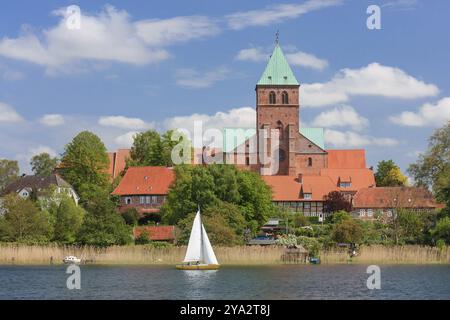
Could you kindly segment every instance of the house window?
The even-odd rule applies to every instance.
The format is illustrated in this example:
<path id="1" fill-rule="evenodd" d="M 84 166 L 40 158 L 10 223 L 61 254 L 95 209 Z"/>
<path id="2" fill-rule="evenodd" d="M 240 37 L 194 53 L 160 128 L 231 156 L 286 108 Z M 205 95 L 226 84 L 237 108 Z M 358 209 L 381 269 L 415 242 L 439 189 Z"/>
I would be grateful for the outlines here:
<path id="1" fill-rule="evenodd" d="M 146 196 L 146 204 L 150 204 L 151 202 L 151 197 L 150 196 Z"/>
<path id="2" fill-rule="evenodd" d="M 140 204 L 145 204 L 145 196 L 140 196 Z"/>
<path id="3" fill-rule="evenodd" d="M 310 156 L 308 159 L 308 166 L 311 167 L 312 167 L 312 159 Z"/>
<path id="4" fill-rule="evenodd" d="M 157 202 L 158 197 L 156 196 L 152 196 L 152 204 L 158 203 Z"/>
<path id="5" fill-rule="evenodd" d="M 131 197 L 126 197 L 125 199 L 125 203 L 128 205 L 132 203 L 132 201 Z"/>
<path id="6" fill-rule="evenodd" d="M 249 158 L 247 155 L 245 162 L 246 162 L 246 166 L 249 166 L 250 164 Z"/>
<path id="7" fill-rule="evenodd" d="M 367 209 L 367 216 L 369 217 L 373 217 L 373 209 Z"/>
<path id="8" fill-rule="evenodd" d="M 274 91 L 271 91 L 269 94 L 269 103 L 271 104 L 275 104 L 276 102 L 276 96 Z"/>
<path id="9" fill-rule="evenodd" d="M 365 209 L 360 209 L 359 211 L 359 215 L 360 217 L 364 217 L 365 215 Z"/>
<path id="10" fill-rule="evenodd" d="M 312 194 L 310 193 L 304 193 L 304 194 L 303 198 L 308 200 L 312 199 Z M 308 202 L 308 207 L 309 207 L 309 203 Z M 305 207 L 306 205 L 307 203 L 305 203 Z"/>
<path id="11" fill-rule="evenodd" d="M 282 96 L 282 104 L 288 104 L 288 93 L 285 91 L 283 91 Z"/>

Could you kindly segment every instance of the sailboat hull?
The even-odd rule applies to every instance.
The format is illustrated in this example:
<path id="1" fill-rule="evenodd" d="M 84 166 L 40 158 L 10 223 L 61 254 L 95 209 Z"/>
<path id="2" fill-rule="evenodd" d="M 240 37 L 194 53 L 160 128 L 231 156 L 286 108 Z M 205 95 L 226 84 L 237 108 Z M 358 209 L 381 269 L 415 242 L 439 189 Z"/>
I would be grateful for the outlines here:
<path id="1" fill-rule="evenodd" d="M 195 265 L 179 264 L 181 265 L 176 265 L 176 269 L 181 270 L 215 270 L 219 269 L 220 265 L 216 264 L 203 264 Z"/>

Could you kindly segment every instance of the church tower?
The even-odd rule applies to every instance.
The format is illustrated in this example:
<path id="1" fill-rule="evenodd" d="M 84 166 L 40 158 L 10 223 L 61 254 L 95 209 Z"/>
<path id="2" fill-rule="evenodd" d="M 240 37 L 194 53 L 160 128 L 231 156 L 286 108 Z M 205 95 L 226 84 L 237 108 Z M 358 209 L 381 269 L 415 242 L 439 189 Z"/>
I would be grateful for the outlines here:
<path id="1" fill-rule="evenodd" d="M 257 145 L 259 151 L 261 141 L 262 129 L 266 129 L 270 137 L 270 130 L 274 129 L 279 130 L 279 170 L 277 175 L 296 175 L 295 161 L 299 135 L 299 84 L 292 71 L 277 41 L 275 47 L 263 74 L 262 75 L 256 86 L 256 96 L 257 132 L 258 140 Z M 268 146 L 272 143 L 269 138 Z"/>

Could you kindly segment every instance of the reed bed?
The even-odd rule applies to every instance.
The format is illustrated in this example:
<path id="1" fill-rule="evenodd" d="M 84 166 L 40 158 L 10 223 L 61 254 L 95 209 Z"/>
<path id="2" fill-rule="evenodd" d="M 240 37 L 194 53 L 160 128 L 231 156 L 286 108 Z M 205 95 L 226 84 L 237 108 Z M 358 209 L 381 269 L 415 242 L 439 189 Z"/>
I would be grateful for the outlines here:
<path id="1" fill-rule="evenodd" d="M 62 260 L 65 256 L 74 255 L 81 258 L 89 264 L 128 265 L 173 265 L 182 261 L 187 247 L 154 248 L 149 246 L 114 246 L 106 248 L 47 245 L 48 246 L 33 246 L 14 244 L 0 244 L 0 265 L 37 265 L 62 264 Z M 358 255 L 350 260 L 347 250 L 331 250 L 320 252 L 321 263 L 328 264 L 350 263 L 376 264 L 450 264 L 450 251 L 448 247 L 442 249 L 419 246 L 367 246 L 361 248 Z M 284 247 L 274 246 L 268 247 L 250 246 L 238 246 L 236 247 L 216 247 L 215 251 L 219 261 L 223 265 L 265 265 L 282 264 L 281 257 L 285 251 Z"/>
<path id="2" fill-rule="evenodd" d="M 442 249 L 433 247 L 413 245 L 397 246 L 387 246 L 376 245 L 372 246 L 365 246 L 360 249 L 357 256 L 350 259 L 347 250 L 329 250 L 321 253 L 321 262 L 327 264 L 346 263 L 353 262 L 351 263 L 369 264 L 373 263 L 380 264 L 450 264 L 450 251 L 448 246 Z"/>

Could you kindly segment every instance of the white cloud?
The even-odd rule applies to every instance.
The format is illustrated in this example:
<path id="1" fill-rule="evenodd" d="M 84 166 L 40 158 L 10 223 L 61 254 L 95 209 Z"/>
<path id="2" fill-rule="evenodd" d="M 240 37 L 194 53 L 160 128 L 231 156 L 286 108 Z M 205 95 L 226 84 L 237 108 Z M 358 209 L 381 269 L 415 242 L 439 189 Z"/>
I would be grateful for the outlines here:
<path id="1" fill-rule="evenodd" d="M 266 61 L 270 58 L 270 53 L 266 52 L 265 52 L 260 48 L 246 48 L 248 49 L 243 49 L 239 51 L 240 52 L 236 55 L 236 59 L 242 61 L 250 61 L 257 62 Z"/>
<path id="2" fill-rule="evenodd" d="M 301 102 L 302 106 L 313 107 L 324 106 L 339 103 L 347 102 L 351 96 L 363 95 L 370 96 L 380 96 L 392 98 L 407 99 L 413 99 L 438 95 L 439 89 L 433 84 L 429 84 L 417 79 L 398 68 L 381 65 L 377 63 L 372 63 L 367 66 L 359 69 L 343 69 L 332 78 L 329 82 L 323 83 L 304 84 L 302 98 Z"/>
<path id="3" fill-rule="evenodd" d="M 300 51 L 292 52 L 285 54 L 286 58 L 290 64 L 290 65 L 315 69 L 322 70 L 328 66 L 328 61 L 319 58 L 311 54 Z M 261 48 L 249 48 L 240 50 L 236 56 L 236 60 L 247 61 L 251 61 L 255 62 L 268 61 L 271 53 Z"/>
<path id="4" fill-rule="evenodd" d="M 7 123 L 17 123 L 22 121 L 23 119 L 14 109 L 14 108 L 9 105 L 5 103 L 0 102 L 0 122 Z"/>
<path id="5" fill-rule="evenodd" d="M 325 69 L 328 65 L 328 61 L 315 57 L 317 56 L 300 51 L 293 53 L 288 53 L 286 54 L 286 58 L 290 64 L 295 66 L 306 67 L 314 69 L 321 70 Z"/>
<path id="6" fill-rule="evenodd" d="M 190 41 L 190 40 L 203 38 L 216 35 L 221 31 L 213 20 L 204 16 L 183 16 L 160 20 L 162 19 L 145 20 L 136 22 L 137 35 L 142 38 L 147 44 L 154 46 L 166 46 L 173 43 Z"/>
<path id="7" fill-rule="evenodd" d="M 51 157 L 55 157 L 57 156 L 57 152 L 53 149 L 47 146 L 43 145 L 39 145 L 39 146 L 31 148 L 29 151 L 29 158 L 42 153 L 48 153 Z"/>
<path id="8" fill-rule="evenodd" d="M 178 17 L 162 20 L 144 20 L 132 22 L 127 12 L 118 10 L 111 6 L 106 6 L 98 15 L 90 15 L 83 13 L 81 19 L 81 28 L 73 31 L 66 26 L 67 17 L 64 9 L 56 10 L 55 14 L 62 17 L 57 25 L 38 34 L 32 33 L 25 30 L 16 38 L 4 38 L 0 40 L 0 55 L 10 58 L 45 66 L 50 74 L 56 71 L 73 72 L 80 71 L 87 62 L 93 63 L 102 61 L 117 62 L 136 65 L 143 65 L 151 63 L 157 63 L 170 57 L 170 55 L 163 47 L 176 42 L 186 41 L 216 34 L 218 30 L 214 23 L 207 18 L 199 16 L 185 17 Z"/>
<path id="9" fill-rule="evenodd" d="M 194 139 L 194 122 L 201 121 L 201 124 L 203 133 L 211 129 L 222 132 L 224 128 L 229 128 L 233 127 L 242 128 L 255 128 L 256 122 L 256 114 L 255 109 L 249 107 L 233 108 L 226 112 L 218 112 L 212 115 L 202 114 L 194 114 L 187 116 L 181 116 L 170 118 L 165 120 L 164 125 L 165 129 L 184 129 L 191 133 L 191 139 Z M 209 141 L 194 141 L 194 147 L 200 147 L 204 145 Z M 222 147 L 222 141 L 216 141 L 216 146 Z M 206 137 L 205 140 L 209 140 Z"/>
<path id="10" fill-rule="evenodd" d="M 115 143 L 120 147 L 127 147 L 127 148 L 131 147 L 134 141 L 134 138 L 137 133 L 139 133 L 139 131 L 131 131 L 121 135 L 117 136 L 114 140 Z"/>
<path id="11" fill-rule="evenodd" d="M 369 125 L 369 120 L 366 118 L 360 115 L 350 106 L 343 105 L 345 106 L 338 107 L 331 110 L 320 113 L 313 121 L 312 126 L 333 128 L 334 127 L 350 127 L 354 130 L 360 130 Z"/>
<path id="12" fill-rule="evenodd" d="M 405 126 L 414 126 L 418 127 L 427 126 L 438 126 L 442 125 L 447 122 L 450 118 L 450 97 L 447 97 L 440 100 L 435 104 L 430 103 L 426 103 L 420 107 L 417 112 L 405 111 L 398 115 L 390 117 L 390 121 L 397 124 Z"/>
<path id="13" fill-rule="evenodd" d="M 46 126 L 52 126 L 50 127 L 59 126 L 65 124 L 65 120 L 63 116 L 59 114 L 49 114 L 45 115 L 39 119 L 39 122 Z"/>
<path id="14" fill-rule="evenodd" d="M 278 23 L 289 19 L 293 19 L 312 11 L 340 4 L 343 1 L 337 0 L 311 0 L 298 4 L 280 4 L 271 6 L 264 9 L 237 12 L 226 16 L 227 21 L 230 28 L 236 30 L 242 29 L 251 26 L 266 26 L 274 23 Z"/>
<path id="15" fill-rule="evenodd" d="M 181 86 L 189 88 L 197 89 L 211 87 L 215 83 L 222 80 L 226 79 L 230 72 L 229 68 L 220 67 L 214 70 L 204 72 L 200 72 L 194 69 L 179 69 L 176 73 L 176 83 Z"/>
<path id="16" fill-rule="evenodd" d="M 99 118 L 98 123 L 99 125 L 104 126 L 114 127 L 124 129 L 144 129 L 152 127 L 153 125 L 147 123 L 141 119 L 137 118 L 131 118 L 123 116 L 104 116 Z"/>
<path id="17" fill-rule="evenodd" d="M 355 132 L 349 131 L 342 132 L 340 131 L 330 129 L 326 129 L 324 134 L 326 143 L 332 145 L 336 147 L 346 147 L 351 148 L 367 146 L 374 145 L 372 146 L 390 147 L 398 145 L 399 142 L 395 139 L 391 138 L 381 138 L 364 135 Z"/>

